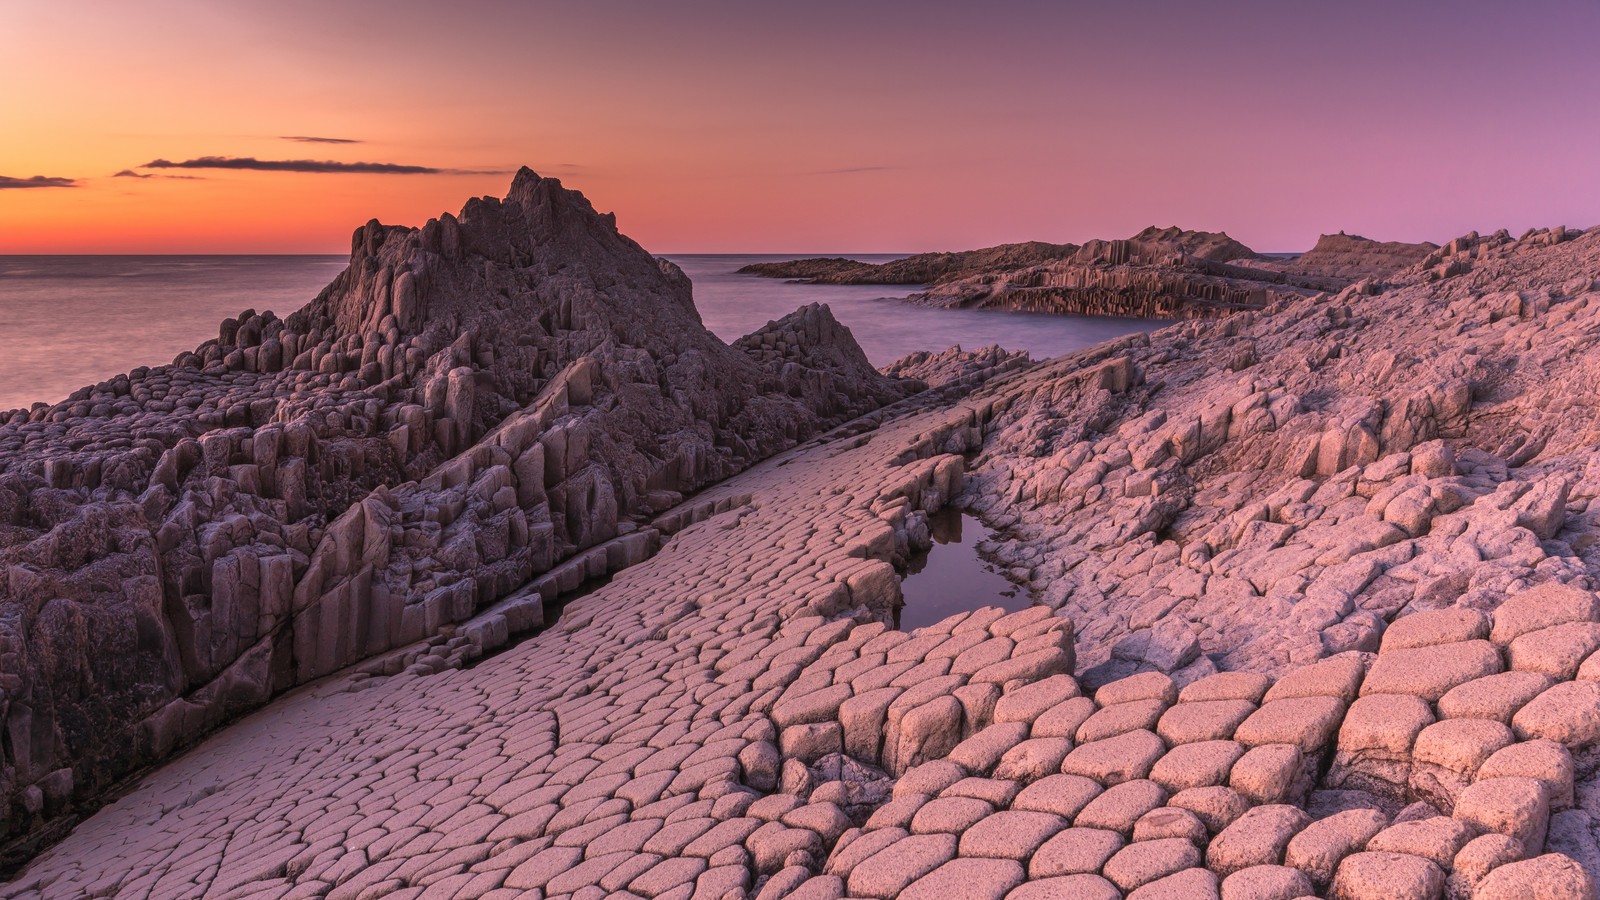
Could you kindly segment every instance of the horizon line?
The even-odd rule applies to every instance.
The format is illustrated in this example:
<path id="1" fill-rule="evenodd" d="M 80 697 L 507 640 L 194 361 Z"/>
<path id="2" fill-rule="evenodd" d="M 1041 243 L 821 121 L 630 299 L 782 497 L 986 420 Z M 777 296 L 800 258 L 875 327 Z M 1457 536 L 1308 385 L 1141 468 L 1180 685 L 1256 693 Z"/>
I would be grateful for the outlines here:
<path id="1" fill-rule="evenodd" d="M 237 257 L 245 256 L 272 257 L 306 256 L 348 258 L 349 252 L 292 251 L 272 252 L 240 251 L 236 252 L 220 251 L 98 252 L 0 252 L 0 259 L 27 257 L 33 258 L 104 257 Z M 934 253 L 971 252 L 960 250 L 936 250 L 892 251 L 870 250 L 798 251 L 717 251 L 709 250 L 656 252 L 647 250 L 653 257 L 691 256 L 742 256 L 757 257 L 780 256 L 803 258 L 817 258 L 863 256 L 909 256 Z M 1303 255 L 1308 250 L 1254 250 L 1258 256 Z"/>

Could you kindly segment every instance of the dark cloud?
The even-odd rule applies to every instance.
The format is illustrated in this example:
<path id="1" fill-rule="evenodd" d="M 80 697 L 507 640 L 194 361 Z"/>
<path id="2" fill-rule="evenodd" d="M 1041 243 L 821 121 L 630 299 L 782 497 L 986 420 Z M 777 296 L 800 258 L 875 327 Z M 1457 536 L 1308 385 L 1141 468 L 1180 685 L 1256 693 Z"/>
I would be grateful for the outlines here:
<path id="1" fill-rule="evenodd" d="M 835 174 L 856 174 L 877 172 L 895 170 L 896 166 L 872 165 L 847 167 L 823 170 L 818 171 L 812 174 L 830 175 Z"/>
<path id="2" fill-rule="evenodd" d="M 78 186 L 78 179 L 59 177 L 35 176 L 29 178 L 22 178 L 6 176 L 0 176 L 0 190 L 9 189 L 52 188 L 69 188 Z"/>
<path id="3" fill-rule="evenodd" d="M 208 156 L 178 162 L 162 159 L 157 159 L 138 167 L 145 169 L 219 169 L 310 173 L 347 173 L 407 175 L 420 174 L 471 175 L 504 174 L 503 172 L 452 169 L 390 163 L 321 161 L 317 160 L 262 160 L 251 157 L 231 157 Z"/>
<path id="4" fill-rule="evenodd" d="M 339 138 L 312 136 L 282 136 L 282 140 L 304 143 L 337 144 L 352 144 L 363 143 L 359 140 Z"/>
<path id="5" fill-rule="evenodd" d="M 140 173 L 130 169 L 124 169 L 114 174 L 112 177 L 120 178 L 151 179 L 156 178 L 174 180 L 203 180 L 200 176 L 186 175 L 159 175 L 147 173 Z"/>

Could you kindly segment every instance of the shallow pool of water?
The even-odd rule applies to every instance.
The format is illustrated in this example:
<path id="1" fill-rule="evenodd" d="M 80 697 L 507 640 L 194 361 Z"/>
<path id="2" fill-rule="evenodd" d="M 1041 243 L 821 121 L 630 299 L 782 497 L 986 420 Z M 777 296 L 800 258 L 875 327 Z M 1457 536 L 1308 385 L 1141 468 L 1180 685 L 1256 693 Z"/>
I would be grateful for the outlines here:
<path id="1" fill-rule="evenodd" d="M 954 614 L 987 606 L 999 606 L 1010 612 L 1028 607 L 1033 602 L 1029 592 L 1008 580 L 997 566 L 983 559 L 976 550 L 979 542 L 994 538 L 996 534 L 978 520 L 955 509 L 947 507 L 928 516 L 933 545 L 928 552 L 914 556 L 902 584 L 904 603 L 895 616 L 895 627 L 906 631 L 938 622 Z"/>

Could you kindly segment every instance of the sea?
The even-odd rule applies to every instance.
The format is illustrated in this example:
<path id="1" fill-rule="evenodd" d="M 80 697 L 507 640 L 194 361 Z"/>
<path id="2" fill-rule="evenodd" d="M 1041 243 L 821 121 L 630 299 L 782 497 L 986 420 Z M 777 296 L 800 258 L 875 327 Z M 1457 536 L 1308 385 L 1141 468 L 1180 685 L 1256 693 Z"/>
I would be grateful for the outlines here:
<path id="1" fill-rule="evenodd" d="M 313 299 L 343 268 L 348 257 L 312 255 L 0 256 L 0 411 L 61 400 L 81 386 L 97 383 L 141 365 L 158 366 L 216 336 L 219 321 L 247 309 L 287 315 Z M 692 278 L 696 305 L 707 328 L 729 342 L 808 303 L 824 302 L 853 333 L 874 365 L 885 365 L 915 350 L 941 350 L 955 344 L 970 349 L 993 344 L 1045 358 L 1165 324 L 1146 320 L 1001 311 L 932 309 L 903 303 L 899 298 L 916 290 L 908 286 L 803 285 L 735 273 L 742 265 L 825 254 L 755 255 L 693 254 L 667 256 Z M 901 258 L 906 254 L 828 254 L 877 263 Z"/>

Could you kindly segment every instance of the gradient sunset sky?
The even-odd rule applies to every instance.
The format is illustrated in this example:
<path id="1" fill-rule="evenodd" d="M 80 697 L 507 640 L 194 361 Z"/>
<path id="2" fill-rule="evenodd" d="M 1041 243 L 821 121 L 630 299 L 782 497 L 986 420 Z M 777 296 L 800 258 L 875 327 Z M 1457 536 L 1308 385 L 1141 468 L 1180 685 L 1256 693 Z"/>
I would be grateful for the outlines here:
<path id="1" fill-rule="evenodd" d="M 1321 232 L 1344 230 L 1386 240 L 1446 240 L 1466 231 L 1600 222 L 1599 1 L 1497 2 L 1069 2 L 582 2 L 123 2 L 6 0 L 0 13 L 0 253 L 195 252 L 346 252 L 351 229 L 370 218 L 416 225 L 479 194 L 501 194 L 522 163 L 581 190 L 653 252 L 951 250 L 1012 241 L 1123 237 L 1151 224 L 1226 231 L 1261 251 L 1306 249 Z"/>

